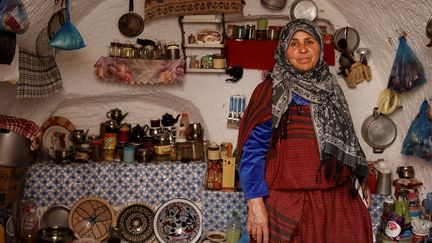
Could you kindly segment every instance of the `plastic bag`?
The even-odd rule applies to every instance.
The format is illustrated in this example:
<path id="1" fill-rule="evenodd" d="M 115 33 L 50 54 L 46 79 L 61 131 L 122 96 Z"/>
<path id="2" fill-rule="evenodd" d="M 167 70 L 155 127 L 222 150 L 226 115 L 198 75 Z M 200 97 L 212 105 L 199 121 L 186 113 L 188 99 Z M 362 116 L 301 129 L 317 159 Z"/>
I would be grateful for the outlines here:
<path id="1" fill-rule="evenodd" d="M 432 162 L 432 122 L 429 118 L 430 107 L 426 99 L 421 106 L 418 114 L 414 120 L 411 124 L 403 143 L 401 154 L 406 155 L 413 155 L 424 159 Z"/>
<path id="2" fill-rule="evenodd" d="M 20 0 L 0 0 L 0 19 L 1 17 L 0 26 L 0 30 L 17 33 L 18 34 L 22 34 L 28 29 L 29 25 L 29 21 L 28 16 L 23 4 Z"/>
<path id="3" fill-rule="evenodd" d="M 397 92 L 405 92 L 409 91 L 415 87 L 420 85 L 426 82 L 426 78 L 423 66 L 417 57 L 408 44 L 406 39 L 403 35 L 399 39 L 399 44 L 394 62 L 392 68 L 388 84 L 388 88 L 393 90 Z"/>
<path id="4" fill-rule="evenodd" d="M 82 37 L 76 27 L 70 22 L 69 5 L 69 0 L 66 0 L 66 21 L 50 40 L 49 42 L 51 46 L 59 49 L 66 50 L 72 50 L 79 49 L 85 47 L 85 45 Z"/>

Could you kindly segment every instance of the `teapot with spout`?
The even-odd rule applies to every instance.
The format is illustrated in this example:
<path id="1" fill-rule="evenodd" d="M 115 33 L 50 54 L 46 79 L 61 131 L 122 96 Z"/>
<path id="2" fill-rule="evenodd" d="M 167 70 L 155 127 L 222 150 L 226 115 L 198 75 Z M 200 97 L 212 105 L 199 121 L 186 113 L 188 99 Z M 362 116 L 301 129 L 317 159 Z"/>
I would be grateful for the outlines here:
<path id="1" fill-rule="evenodd" d="M 106 113 L 106 117 L 116 121 L 120 126 L 122 120 L 129 114 L 127 113 L 126 113 L 123 115 L 121 110 L 117 108 L 111 110 Z"/>
<path id="2" fill-rule="evenodd" d="M 70 133 L 69 138 L 74 144 L 82 144 L 86 142 L 87 138 L 87 134 L 89 131 L 89 129 L 88 129 L 84 132 L 85 131 L 80 129 L 76 129 Z"/>
<path id="3" fill-rule="evenodd" d="M 130 134 L 130 141 L 131 139 L 132 143 L 139 144 L 143 142 L 144 138 L 146 135 L 147 130 L 149 129 L 148 125 L 145 125 L 142 127 L 138 124 L 132 128 Z"/>
<path id="4" fill-rule="evenodd" d="M 175 118 L 170 114 L 169 113 L 165 113 L 162 117 L 162 118 L 161 122 L 164 127 L 168 127 L 172 126 L 179 120 L 180 114 Z"/>

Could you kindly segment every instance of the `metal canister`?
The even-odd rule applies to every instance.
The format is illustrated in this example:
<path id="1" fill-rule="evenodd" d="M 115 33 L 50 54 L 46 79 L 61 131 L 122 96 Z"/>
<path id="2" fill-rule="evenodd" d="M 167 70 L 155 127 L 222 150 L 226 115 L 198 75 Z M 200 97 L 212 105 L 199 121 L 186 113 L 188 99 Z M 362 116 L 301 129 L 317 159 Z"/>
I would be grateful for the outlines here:
<path id="1" fill-rule="evenodd" d="M 96 139 L 90 142 L 91 156 L 91 160 L 95 162 L 98 162 L 103 160 L 103 148 L 104 144 L 102 139 Z"/>
<path id="2" fill-rule="evenodd" d="M 235 33 L 234 38 L 237 40 L 244 40 L 246 36 L 246 27 L 244 26 L 239 26 L 235 29 Z"/>
<path id="3" fill-rule="evenodd" d="M 247 25 L 246 26 L 246 34 L 245 39 L 248 40 L 255 40 L 256 38 L 256 26 L 251 24 Z"/>
<path id="4" fill-rule="evenodd" d="M 110 43 L 109 52 L 109 56 L 112 57 L 120 57 L 121 55 L 121 50 L 122 48 L 121 43 L 120 43 L 116 41 Z"/>

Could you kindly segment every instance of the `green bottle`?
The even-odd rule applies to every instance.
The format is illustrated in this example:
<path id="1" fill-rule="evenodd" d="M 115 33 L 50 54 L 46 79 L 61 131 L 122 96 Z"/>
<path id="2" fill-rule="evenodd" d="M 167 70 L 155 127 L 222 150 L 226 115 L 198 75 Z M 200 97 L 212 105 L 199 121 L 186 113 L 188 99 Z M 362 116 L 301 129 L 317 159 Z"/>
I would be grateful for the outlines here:
<path id="1" fill-rule="evenodd" d="M 238 216 L 237 212 L 233 211 L 232 213 L 232 217 L 230 220 L 228 226 L 227 224 L 226 234 L 227 236 L 226 243 L 236 243 L 239 241 L 242 229 L 241 220 Z"/>

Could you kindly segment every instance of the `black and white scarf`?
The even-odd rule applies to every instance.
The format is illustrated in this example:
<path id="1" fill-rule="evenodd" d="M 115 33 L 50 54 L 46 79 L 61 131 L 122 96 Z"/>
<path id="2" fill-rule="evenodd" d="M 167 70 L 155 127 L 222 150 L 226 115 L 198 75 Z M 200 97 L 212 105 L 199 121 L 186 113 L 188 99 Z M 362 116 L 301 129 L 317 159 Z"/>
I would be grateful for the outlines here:
<path id="1" fill-rule="evenodd" d="M 287 111 L 292 98 L 292 91 L 310 103 L 313 123 L 318 141 L 321 159 L 323 161 L 326 155 L 331 155 L 339 161 L 348 166 L 358 175 L 367 176 L 367 164 L 365 155 L 359 143 L 355 132 L 347 103 L 343 93 L 335 77 L 330 71 L 327 64 L 324 62 L 323 43 L 320 29 L 313 22 L 303 19 L 297 19 L 288 23 L 282 30 L 278 46 L 275 53 L 275 65 L 271 74 L 273 81 L 272 106 L 272 121 L 274 129 L 279 126 L 283 114 Z M 286 55 L 289 42 L 296 31 L 303 31 L 311 35 L 319 42 L 320 48 L 320 56 L 316 65 L 313 69 L 306 72 L 300 72 L 289 62 Z"/>

